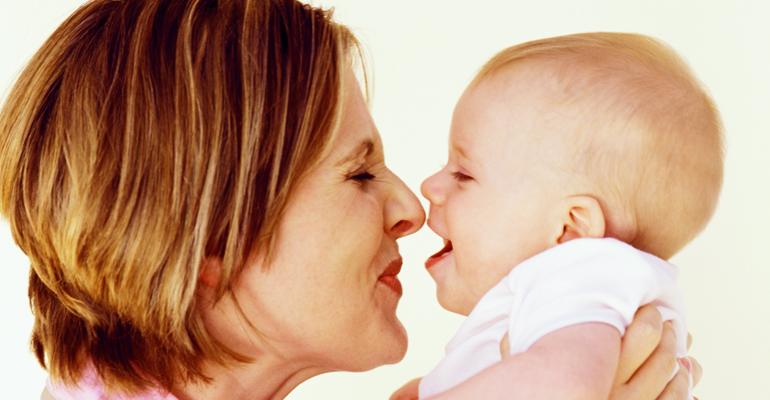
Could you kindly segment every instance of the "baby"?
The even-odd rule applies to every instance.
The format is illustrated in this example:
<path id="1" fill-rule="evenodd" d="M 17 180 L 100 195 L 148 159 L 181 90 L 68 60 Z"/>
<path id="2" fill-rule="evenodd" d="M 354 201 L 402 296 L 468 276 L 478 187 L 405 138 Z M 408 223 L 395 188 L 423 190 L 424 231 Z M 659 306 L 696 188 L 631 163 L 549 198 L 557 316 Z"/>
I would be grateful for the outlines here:
<path id="1" fill-rule="evenodd" d="M 450 136 L 448 165 L 422 183 L 421 192 L 430 202 L 429 227 L 444 239 L 445 247 L 425 263 L 436 284 L 438 299 L 443 308 L 469 317 L 448 345 L 446 358 L 419 383 L 420 398 L 445 398 L 600 399 L 609 395 L 619 357 L 620 339 L 638 307 L 653 302 L 666 320 L 673 320 L 681 355 L 686 352 L 686 332 L 682 301 L 675 284 L 677 268 L 666 262 L 701 231 L 714 213 L 723 178 L 723 137 L 719 111 L 683 60 L 663 42 L 637 34 L 587 33 L 528 42 L 503 50 L 485 65 L 461 97 L 454 112 Z M 501 360 L 501 352 L 517 359 L 494 377 L 454 387 Z"/>

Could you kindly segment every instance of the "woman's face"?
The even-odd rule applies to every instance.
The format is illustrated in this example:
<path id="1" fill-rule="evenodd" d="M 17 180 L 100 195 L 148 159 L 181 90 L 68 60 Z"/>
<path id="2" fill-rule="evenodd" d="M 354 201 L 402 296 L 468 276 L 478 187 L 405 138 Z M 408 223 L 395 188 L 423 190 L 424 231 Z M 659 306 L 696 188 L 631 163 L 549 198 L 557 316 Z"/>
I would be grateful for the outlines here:
<path id="1" fill-rule="evenodd" d="M 219 338 L 235 349 L 258 359 L 261 353 L 250 343 L 264 339 L 280 356 L 327 369 L 359 371 L 402 360 L 407 347 L 406 331 L 396 316 L 396 308 L 402 293 L 397 276 L 402 262 L 395 239 L 417 232 L 424 222 L 425 214 L 418 200 L 402 181 L 385 166 L 381 140 L 366 106 L 359 86 L 351 71 L 347 79 L 347 91 L 340 130 L 329 154 L 299 182 L 288 204 L 278 230 L 272 262 L 267 266 L 260 255 L 252 257 L 233 289 L 240 307 L 260 334 L 244 333 L 247 329 L 222 321 L 216 329 Z"/>

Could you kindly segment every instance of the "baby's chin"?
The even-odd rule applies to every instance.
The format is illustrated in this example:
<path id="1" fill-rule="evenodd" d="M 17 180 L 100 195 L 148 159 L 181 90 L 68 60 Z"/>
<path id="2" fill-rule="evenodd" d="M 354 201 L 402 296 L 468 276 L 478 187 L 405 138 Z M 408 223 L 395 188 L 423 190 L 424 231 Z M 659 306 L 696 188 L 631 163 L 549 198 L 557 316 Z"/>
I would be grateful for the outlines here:
<path id="1" fill-rule="evenodd" d="M 437 284 L 437 299 L 442 308 L 448 311 L 464 316 L 468 316 L 478 302 L 478 298 L 474 301 L 469 301 L 469 296 L 464 296 L 458 295 L 458 290 L 449 289 Z"/>

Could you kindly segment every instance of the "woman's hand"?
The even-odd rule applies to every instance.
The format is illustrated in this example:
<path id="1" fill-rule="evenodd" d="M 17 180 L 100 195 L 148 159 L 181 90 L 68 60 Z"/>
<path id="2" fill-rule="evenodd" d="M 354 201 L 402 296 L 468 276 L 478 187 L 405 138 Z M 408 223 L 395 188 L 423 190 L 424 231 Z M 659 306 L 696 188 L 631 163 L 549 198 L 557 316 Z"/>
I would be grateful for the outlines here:
<path id="1" fill-rule="evenodd" d="M 702 373 L 700 365 L 692 357 L 677 361 L 676 354 L 676 336 L 670 323 L 663 323 L 661 315 L 653 305 L 647 305 L 640 308 L 622 340 L 620 362 L 609 400 L 664 400 L 685 398 L 688 392 L 688 375 L 691 371 L 694 384 L 698 382 Z M 678 361 L 681 369 L 674 378 L 669 381 L 670 375 Z"/>
<path id="2" fill-rule="evenodd" d="M 410 381 L 404 385 L 395 392 L 390 396 L 389 400 L 418 400 L 419 398 L 418 387 L 419 389 L 419 384 L 422 378 L 417 378 Z"/>

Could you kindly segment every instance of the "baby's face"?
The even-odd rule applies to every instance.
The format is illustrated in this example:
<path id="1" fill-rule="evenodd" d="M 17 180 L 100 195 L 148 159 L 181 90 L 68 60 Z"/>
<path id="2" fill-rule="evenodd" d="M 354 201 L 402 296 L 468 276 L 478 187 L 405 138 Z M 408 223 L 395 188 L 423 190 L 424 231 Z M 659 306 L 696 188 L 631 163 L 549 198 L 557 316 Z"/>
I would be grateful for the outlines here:
<path id="1" fill-rule="evenodd" d="M 559 224 L 555 211 L 558 207 L 560 189 L 545 164 L 553 161 L 548 158 L 551 149 L 542 142 L 543 132 L 552 127 L 541 105 L 547 104 L 527 80 L 510 74 L 499 74 L 481 82 L 477 87 L 466 90 L 455 108 L 450 134 L 448 163 L 444 168 L 423 182 L 421 192 L 430 202 L 428 226 L 444 239 L 445 247 L 426 262 L 426 268 L 436 282 L 438 300 L 444 309 L 464 315 L 468 314 L 484 294 L 520 262 L 555 245 L 559 237 L 551 227 Z"/>

